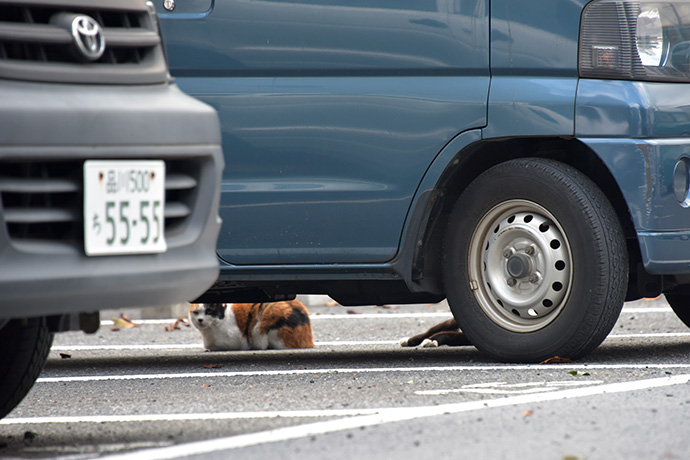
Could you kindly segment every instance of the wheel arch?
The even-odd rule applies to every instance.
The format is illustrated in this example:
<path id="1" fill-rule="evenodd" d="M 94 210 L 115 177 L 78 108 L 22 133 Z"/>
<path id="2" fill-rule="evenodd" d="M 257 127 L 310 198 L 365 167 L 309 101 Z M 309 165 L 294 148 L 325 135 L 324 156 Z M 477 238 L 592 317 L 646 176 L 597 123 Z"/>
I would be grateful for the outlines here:
<path id="1" fill-rule="evenodd" d="M 597 155 L 586 145 L 575 138 L 553 137 L 525 137 L 518 138 L 495 139 L 478 141 L 459 151 L 441 174 L 431 194 L 432 199 L 423 201 L 430 204 L 426 214 L 428 218 L 420 223 L 415 234 L 413 255 L 408 275 L 413 290 L 442 293 L 443 289 L 441 263 L 443 242 L 445 237 L 447 220 L 453 205 L 471 181 L 489 168 L 509 160 L 528 157 L 548 158 L 565 163 L 579 170 L 592 180 L 604 193 L 611 203 L 622 226 L 627 243 L 630 265 L 629 273 L 633 282 L 637 274 L 642 268 L 640 250 L 631 216 L 623 195 L 610 171 Z M 628 291 L 628 297 L 631 299 L 641 297 L 639 283 L 631 282 Z"/>

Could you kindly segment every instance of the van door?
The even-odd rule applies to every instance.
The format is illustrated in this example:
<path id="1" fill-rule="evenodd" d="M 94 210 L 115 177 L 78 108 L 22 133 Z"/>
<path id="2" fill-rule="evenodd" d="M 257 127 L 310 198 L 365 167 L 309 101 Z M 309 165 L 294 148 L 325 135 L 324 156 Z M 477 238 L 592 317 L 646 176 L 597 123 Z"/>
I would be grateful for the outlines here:
<path id="1" fill-rule="evenodd" d="M 485 126 L 489 76 L 489 25 L 487 0 L 176 0 L 179 5 L 171 11 L 164 9 L 164 0 L 156 0 L 171 71 L 182 89 L 214 106 L 220 112 L 226 167 L 223 177 L 221 213 L 224 222 L 218 245 L 220 257 L 231 264 L 381 263 L 395 257 L 410 204 L 423 175 L 440 150 L 460 132 Z"/>

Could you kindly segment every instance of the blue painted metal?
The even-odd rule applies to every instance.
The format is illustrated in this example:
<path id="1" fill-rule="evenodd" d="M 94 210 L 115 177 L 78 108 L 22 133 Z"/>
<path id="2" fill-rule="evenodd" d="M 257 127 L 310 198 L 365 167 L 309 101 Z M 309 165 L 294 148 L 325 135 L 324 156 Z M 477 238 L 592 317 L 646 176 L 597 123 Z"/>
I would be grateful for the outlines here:
<path id="1" fill-rule="evenodd" d="M 408 211 L 423 174 L 444 146 L 461 131 L 485 126 L 489 79 L 488 9 L 484 1 L 460 1 L 439 7 L 436 1 L 379 0 L 364 2 L 262 2 L 216 1 L 212 14 L 203 18 L 179 20 L 173 14 L 162 17 L 161 22 L 168 49 L 170 67 L 181 89 L 206 101 L 222 113 L 223 144 L 228 166 L 224 172 L 221 211 L 224 224 L 219 241 L 219 256 L 225 261 L 236 265 L 388 262 L 396 255 Z"/>
<path id="2" fill-rule="evenodd" d="M 214 0 L 174 0 L 172 3 L 173 10 L 169 10 L 164 7 L 164 1 L 161 0 L 156 3 L 158 8 L 157 12 L 159 16 L 164 18 L 169 17 L 175 17 L 189 19 L 200 18 L 209 15 L 212 11 L 214 4 Z"/>
<path id="3" fill-rule="evenodd" d="M 574 103 L 578 79 L 577 60 L 580 10 L 588 1 L 572 1 L 532 0 L 528 2 L 517 2 L 513 0 L 492 0 L 491 5 L 491 66 L 492 78 L 490 96 L 488 125 L 484 132 L 484 138 L 538 135 L 572 135 L 574 124 Z"/>
<path id="4" fill-rule="evenodd" d="M 673 172 L 676 164 L 682 157 L 690 157 L 690 91 L 684 91 L 684 86 L 676 84 L 601 80 L 581 80 L 578 90 L 576 116 L 576 134 L 600 156 L 612 173 L 624 196 L 638 236 L 644 264 L 647 271 L 654 274 L 688 273 L 690 269 L 690 209 L 680 205 L 673 193 Z"/>
<path id="5" fill-rule="evenodd" d="M 208 103 L 220 111 L 226 160 L 221 211 L 224 222 L 218 249 L 225 277 L 246 280 L 309 280 L 400 279 L 402 265 L 406 282 L 419 236 L 424 233 L 439 185 L 456 160 L 485 141 L 526 138 L 580 140 L 608 168 L 622 194 L 637 235 L 646 269 L 651 273 L 690 274 L 690 211 L 674 199 L 672 176 L 676 160 L 690 156 L 690 93 L 680 84 L 584 79 L 578 78 L 578 46 L 581 12 L 589 0 L 266 0 L 195 0 L 194 11 L 165 12 L 156 0 L 171 70 L 182 89 Z"/>
<path id="6" fill-rule="evenodd" d="M 687 138 L 651 139 L 609 138 L 582 138 L 583 142 L 596 152 L 609 168 L 624 196 L 637 233 L 646 270 L 650 273 L 659 274 L 686 273 L 690 272 L 690 226 L 690 209 L 680 205 L 673 193 L 673 172 L 677 161 L 684 157 L 690 157 L 690 143 Z"/>
<path id="7" fill-rule="evenodd" d="M 592 80 L 582 79 L 579 84 L 577 99 L 577 136 L 582 137 L 652 138 L 684 138 L 690 136 L 690 92 L 685 84 L 677 84 L 607 80 Z"/>

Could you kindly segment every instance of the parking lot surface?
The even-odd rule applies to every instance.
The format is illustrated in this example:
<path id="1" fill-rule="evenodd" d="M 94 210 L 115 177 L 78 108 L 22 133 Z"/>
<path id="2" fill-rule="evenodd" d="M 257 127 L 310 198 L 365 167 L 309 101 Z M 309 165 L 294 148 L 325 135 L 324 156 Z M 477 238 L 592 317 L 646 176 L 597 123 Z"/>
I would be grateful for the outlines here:
<path id="1" fill-rule="evenodd" d="M 450 316 L 446 304 L 354 308 L 317 304 L 309 305 L 316 344 L 315 349 L 226 352 L 204 352 L 198 331 L 182 324 L 175 330 L 172 318 L 138 320 L 139 311 L 104 311 L 102 328 L 95 334 L 67 333 L 57 335 L 45 371 L 25 400 L 0 423 L 0 458 L 124 458 L 128 459 L 183 458 L 223 458 L 262 459 L 277 456 L 288 459 L 358 458 L 371 459 L 413 456 L 417 458 L 645 459 L 690 458 L 686 413 L 690 404 L 690 330 L 677 319 L 663 298 L 627 303 L 616 326 L 604 344 L 580 362 L 530 365 L 496 363 L 473 347 L 401 348 L 397 340 L 420 332 Z M 116 319 L 122 312 L 132 317 L 135 327 Z"/>

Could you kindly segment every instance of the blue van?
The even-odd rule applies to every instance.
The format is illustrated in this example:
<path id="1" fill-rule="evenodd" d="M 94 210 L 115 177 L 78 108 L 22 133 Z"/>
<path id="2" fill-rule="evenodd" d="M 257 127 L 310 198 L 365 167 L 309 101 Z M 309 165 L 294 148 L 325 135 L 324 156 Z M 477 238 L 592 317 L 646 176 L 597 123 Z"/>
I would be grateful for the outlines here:
<path id="1" fill-rule="evenodd" d="M 624 301 L 664 294 L 679 317 L 690 325 L 690 13 L 690 1 L 563 0 L 155 0 L 171 71 L 181 89 L 213 106 L 220 114 L 226 167 L 222 181 L 221 215 L 223 223 L 217 251 L 221 266 L 220 278 L 201 301 L 270 301 L 302 294 L 327 294 L 344 305 L 433 302 L 446 298 L 459 325 L 476 348 L 500 360 L 536 362 L 556 355 L 577 359 L 599 346 L 614 325 Z"/>

